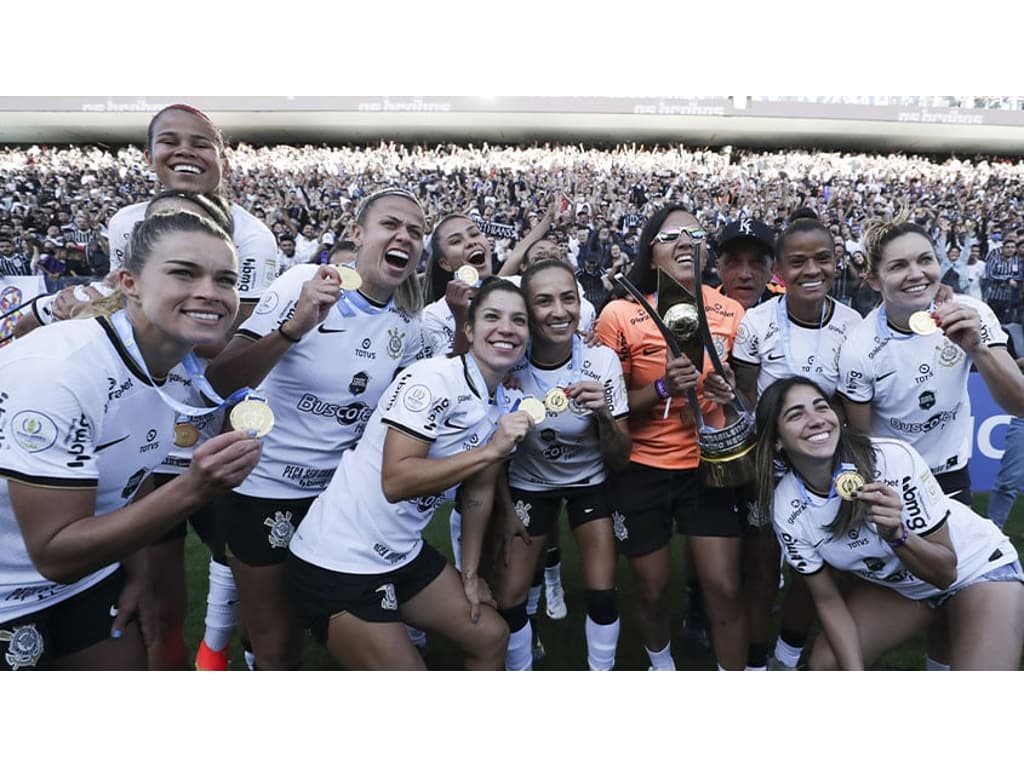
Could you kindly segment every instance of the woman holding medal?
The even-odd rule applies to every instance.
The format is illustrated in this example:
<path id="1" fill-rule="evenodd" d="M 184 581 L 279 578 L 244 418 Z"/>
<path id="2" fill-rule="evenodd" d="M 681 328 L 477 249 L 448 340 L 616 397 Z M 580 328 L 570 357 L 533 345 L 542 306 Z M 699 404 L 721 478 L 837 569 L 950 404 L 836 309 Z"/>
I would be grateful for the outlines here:
<path id="1" fill-rule="evenodd" d="M 699 447 L 687 391 L 697 388 L 699 405 L 707 423 L 723 420 L 721 404 L 734 396 L 726 383 L 714 372 L 702 377 L 687 357 L 669 355 L 666 341 L 644 307 L 621 297 L 607 303 L 595 327 L 601 341 L 618 353 L 627 385 L 632 445 L 629 467 L 609 478 L 614 506 L 613 526 L 619 552 L 627 556 L 637 585 L 637 623 L 654 670 L 675 670 L 670 644 L 671 540 L 673 529 L 690 536 L 698 573 L 711 619 L 713 645 L 721 668 L 745 669 L 747 656 L 747 633 L 740 581 L 740 548 L 741 520 L 730 490 L 708 487 L 701 478 Z M 692 292 L 694 287 L 694 254 L 705 234 L 696 218 L 682 206 L 671 205 L 654 212 L 645 223 L 636 260 L 627 278 L 642 292 L 651 296 L 658 287 L 658 270 Z M 710 330 L 723 358 L 732 346 L 743 311 L 740 304 L 705 286 L 702 295 Z"/>
<path id="2" fill-rule="evenodd" d="M 528 338 L 528 315 L 520 290 L 506 281 L 494 279 L 482 283 L 469 307 L 466 334 L 471 346 L 467 354 L 423 360 L 403 371 L 384 393 L 357 447 L 344 453 L 327 490 L 316 499 L 291 541 L 288 565 L 289 587 L 304 622 L 335 658 L 351 669 L 424 669 L 424 661 L 410 640 L 403 622 L 449 638 L 465 651 L 467 668 L 499 670 L 504 664 L 509 629 L 495 610 L 487 586 L 478 575 L 485 532 L 504 462 L 544 414 L 543 403 L 505 390 L 502 382 L 524 353 Z M 461 574 L 421 536 L 436 510 L 459 487 L 463 515 L 462 568 Z"/>
<path id="3" fill-rule="evenodd" d="M 529 268 L 521 281 L 530 314 L 531 333 L 528 354 L 511 372 L 519 390 L 544 402 L 547 414 L 542 427 L 530 431 L 509 462 L 510 499 L 503 494 L 512 528 L 525 528 L 528 537 L 507 540 L 504 561 L 497 564 L 499 577 L 498 606 L 510 629 L 506 669 L 517 670 L 532 669 L 532 630 L 527 614 L 527 597 L 533 575 L 545 549 L 546 537 L 557 519 L 564 499 L 582 560 L 587 615 L 585 626 L 588 664 L 591 670 L 613 669 L 619 631 L 614 579 L 616 556 L 611 514 L 605 482 L 606 468 L 621 469 L 628 463 L 631 443 L 627 426 L 628 404 L 621 365 L 610 347 L 588 347 L 577 334 L 580 317 L 580 298 L 574 274 L 568 264 L 548 259 Z"/>
<path id="4" fill-rule="evenodd" d="M 284 561 L 289 540 L 317 494 L 327 487 L 342 452 L 356 445 L 378 400 L 397 372 L 422 355 L 423 346 L 418 317 L 420 297 L 415 272 L 423 244 L 424 212 L 415 197 L 402 189 L 385 189 L 367 197 L 357 213 L 352 238 L 359 248 L 356 267 L 307 264 L 297 265 L 279 277 L 267 290 L 259 306 L 209 367 L 207 374 L 214 387 L 225 393 L 250 385 L 273 408 L 274 428 L 265 439 L 261 462 L 243 485 L 217 502 L 219 521 L 226 535 L 228 555 L 239 589 L 242 614 L 258 667 L 265 669 L 291 669 L 300 663 L 302 632 L 289 603 L 284 580 Z"/>
<path id="5" fill-rule="evenodd" d="M 843 425 L 825 390 L 806 377 L 792 377 L 776 381 L 763 392 L 757 410 L 758 442 L 757 461 L 762 509 L 769 510 L 785 556 L 792 567 L 804 575 L 824 630 L 812 648 L 810 669 L 864 669 L 887 651 L 927 628 L 940 608 L 948 618 L 950 633 L 950 662 L 953 669 L 1017 670 L 1024 639 L 1024 575 L 1015 548 L 993 524 L 943 492 L 923 457 L 910 444 L 891 438 L 867 437 Z M 832 571 L 848 571 L 859 577 L 845 590 L 838 585 Z M 781 462 L 786 471 L 773 492 L 775 464 Z"/>
<path id="6" fill-rule="evenodd" d="M 213 437 L 197 448 L 190 468 L 178 478 L 141 499 L 133 499 L 144 477 L 161 462 L 173 442 L 174 411 L 184 411 L 189 382 L 169 374 L 197 345 L 214 343 L 226 334 L 237 312 L 237 258 L 229 237 L 202 217 L 181 212 L 156 216 L 137 226 L 119 284 L 125 307 L 109 318 L 75 320 L 40 330 L 5 351 L 0 370 L 0 472 L 7 478 L 0 488 L 0 534 L 9 545 L 0 554 L 0 664 L 9 668 L 144 669 L 147 659 L 135 613 L 143 590 L 144 558 L 140 550 L 213 498 L 240 483 L 258 461 L 260 442 L 238 430 Z"/>

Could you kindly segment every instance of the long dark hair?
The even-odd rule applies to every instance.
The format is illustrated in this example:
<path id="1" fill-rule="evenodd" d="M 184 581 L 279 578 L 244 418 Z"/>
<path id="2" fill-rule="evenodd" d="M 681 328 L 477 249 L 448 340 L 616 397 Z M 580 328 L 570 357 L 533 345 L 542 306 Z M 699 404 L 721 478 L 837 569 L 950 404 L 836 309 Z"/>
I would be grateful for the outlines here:
<path id="1" fill-rule="evenodd" d="M 794 470 L 783 450 L 775 450 L 779 432 L 778 424 L 786 398 L 791 389 L 797 386 L 806 386 L 812 388 L 828 401 L 828 396 L 815 381 L 801 376 L 795 376 L 776 381 L 767 387 L 760 397 L 756 411 L 756 421 L 758 444 L 755 458 L 757 473 L 759 506 L 771 517 L 773 506 L 777 463 L 781 463 L 788 470 Z M 876 460 L 874 450 L 868 437 L 842 425 L 842 416 L 837 412 L 840 424 L 839 440 L 833 462 L 833 470 L 841 463 L 853 464 L 866 482 L 872 482 L 875 475 Z M 866 517 L 868 506 L 864 502 L 841 500 L 837 516 L 824 528 L 831 534 L 848 530 L 861 523 Z"/>
<path id="2" fill-rule="evenodd" d="M 473 222 L 468 215 L 460 213 L 451 213 L 440 219 L 435 226 L 429 240 L 429 258 L 425 270 L 423 282 L 424 304 L 430 304 L 445 296 L 447 285 L 453 278 L 453 273 L 440 266 L 438 262 L 442 256 L 443 246 L 440 236 L 440 229 L 447 222 L 453 219 L 460 218 Z"/>

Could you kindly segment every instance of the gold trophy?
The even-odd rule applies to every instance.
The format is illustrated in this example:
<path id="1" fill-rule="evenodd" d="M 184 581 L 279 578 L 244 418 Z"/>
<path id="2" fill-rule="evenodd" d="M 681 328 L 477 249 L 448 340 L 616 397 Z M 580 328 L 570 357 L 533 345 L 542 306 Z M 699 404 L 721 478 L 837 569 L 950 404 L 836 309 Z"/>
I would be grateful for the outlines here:
<path id="1" fill-rule="evenodd" d="M 728 381 L 709 329 L 703 300 L 701 276 L 702 264 L 702 241 L 694 242 L 694 294 L 659 269 L 657 309 L 652 308 L 639 290 L 620 274 L 616 277 L 649 314 L 661 331 L 674 355 L 685 354 L 699 371 L 703 370 L 705 351 L 717 375 Z M 734 487 L 753 481 L 756 475 L 753 449 L 757 443 L 754 414 L 743 396 L 735 387 L 731 387 L 735 399 L 723 405 L 724 425 L 717 428 L 704 423 L 695 389 L 686 392 L 689 408 L 683 411 L 683 424 L 690 424 L 689 413 L 696 427 L 702 465 L 707 484 L 714 487 Z"/>

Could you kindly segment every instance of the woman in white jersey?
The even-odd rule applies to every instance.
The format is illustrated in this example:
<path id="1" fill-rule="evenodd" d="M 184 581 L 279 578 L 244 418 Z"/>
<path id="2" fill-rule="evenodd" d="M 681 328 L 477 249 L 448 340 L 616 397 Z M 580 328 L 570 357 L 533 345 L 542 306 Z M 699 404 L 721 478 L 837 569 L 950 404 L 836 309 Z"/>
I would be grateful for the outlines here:
<path id="1" fill-rule="evenodd" d="M 843 426 L 824 389 L 805 377 L 791 377 L 773 383 L 763 393 L 757 409 L 759 497 L 763 507 L 769 510 L 786 559 L 806 579 L 824 629 L 809 657 L 811 669 L 864 669 L 885 652 L 924 630 L 942 608 L 950 627 L 950 662 L 953 669 L 1018 669 L 1024 639 L 1024 576 L 1014 547 L 992 523 L 943 493 L 927 464 L 913 447 L 898 439 L 865 436 Z M 842 590 L 832 571 L 849 572 L 860 578 Z M 787 471 L 772 492 L 774 463 L 781 462 Z"/>
<path id="2" fill-rule="evenodd" d="M 425 666 L 402 622 L 448 637 L 464 650 L 468 669 L 502 669 L 509 628 L 493 608 L 488 589 L 478 574 L 485 531 L 494 499 L 496 480 L 507 458 L 535 424 L 519 392 L 506 390 L 502 382 L 524 354 L 528 337 L 527 309 L 519 289 L 503 280 L 489 280 L 481 286 L 469 307 L 466 334 L 471 347 L 466 354 L 420 361 L 401 374 L 384 393 L 358 446 L 344 455 L 328 488 L 314 503 L 291 541 L 288 573 L 292 596 L 305 623 L 338 661 L 353 669 L 421 669 Z M 463 523 L 461 575 L 421 536 L 435 511 L 460 486 Z"/>
<path id="3" fill-rule="evenodd" d="M 839 354 L 849 329 L 862 319 L 855 310 L 830 298 L 838 264 L 832 233 L 818 218 L 809 216 L 795 218 L 776 239 L 773 272 L 785 282 L 787 292 L 748 309 L 740 323 L 732 359 L 738 387 L 753 405 L 772 382 L 798 374 L 814 379 L 831 398 L 837 387 Z M 737 489 L 738 502 L 748 510 L 745 532 L 750 569 L 746 586 L 751 626 L 750 667 L 763 669 L 768 663 L 768 646 L 772 631 L 771 611 L 779 586 L 779 553 L 768 514 L 756 504 L 757 488 L 753 485 Z M 791 582 L 784 604 L 775 661 L 785 667 L 795 667 L 806 640 L 807 631 L 813 619 L 813 605 L 800 576 Z"/>
<path id="4" fill-rule="evenodd" d="M 0 668 L 145 668 L 146 653 L 135 615 L 141 592 L 145 546 L 217 495 L 238 484 L 258 461 L 260 442 L 238 431 L 216 436 L 197 448 L 190 469 L 169 484 L 139 500 L 132 499 L 146 475 L 159 464 L 173 444 L 175 416 L 191 386 L 169 374 L 198 345 L 216 342 L 229 330 L 237 308 L 237 258 L 229 237 L 202 217 L 182 212 L 151 217 L 134 231 L 130 255 L 118 281 L 125 307 L 108 318 L 75 320 L 40 330 L 5 350 L 0 365 L 0 474 L 0 536 L 6 543 L 0 554 Z"/>
<path id="5" fill-rule="evenodd" d="M 527 592 L 553 523 L 557 521 L 563 500 L 579 547 L 585 584 L 587 660 L 591 670 L 613 669 L 619 629 L 614 577 L 616 554 L 608 492 L 605 484 L 606 468 L 621 469 L 628 463 L 631 441 L 627 426 L 628 402 L 621 365 L 614 351 L 604 346 L 588 347 L 577 334 L 580 318 L 580 298 L 572 268 L 560 261 L 546 260 L 528 268 L 521 283 L 530 313 L 531 339 L 527 357 L 512 370 L 518 390 L 547 404 L 544 422 L 529 433 L 510 460 L 509 479 L 511 494 L 506 511 L 525 528 L 530 537 L 508 541 L 506 556 L 497 564 L 500 586 L 497 594 L 499 609 L 511 629 L 506 669 L 517 670 L 532 669 L 532 629 L 527 616 Z"/>
<path id="6" fill-rule="evenodd" d="M 265 439 L 261 462 L 244 484 L 217 502 L 219 521 L 225 533 L 228 556 L 239 588 L 242 615 L 257 664 L 262 669 L 296 668 L 300 662 L 302 633 L 286 597 L 283 565 L 289 540 L 315 497 L 326 488 L 342 452 L 358 442 L 379 397 L 398 371 L 422 355 L 423 345 L 418 316 L 420 307 L 415 268 L 421 254 L 424 231 L 424 212 L 415 197 L 401 189 L 386 189 L 367 197 L 358 211 L 352 238 L 359 248 L 355 270 L 361 283 L 357 289 L 343 290 L 334 266 L 309 264 L 295 266 L 270 285 L 256 310 L 206 372 L 213 386 L 225 394 L 246 385 L 257 389 L 274 411 L 275 425 Z"/>

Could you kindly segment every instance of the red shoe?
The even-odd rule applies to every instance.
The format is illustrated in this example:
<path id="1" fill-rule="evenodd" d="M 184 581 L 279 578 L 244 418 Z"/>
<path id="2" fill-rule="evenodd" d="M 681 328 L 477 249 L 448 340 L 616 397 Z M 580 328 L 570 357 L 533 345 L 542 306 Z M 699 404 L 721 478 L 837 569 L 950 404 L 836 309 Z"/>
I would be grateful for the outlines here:
<path id="1" fill-rule="evenodd" d="M 197 671 L 227 671 L 228 667 L 228 650 L 229 646 L 225 646 L 221 651 L 213 651 L 203 640 L 200 645 L 195 658 L 195 667 Z"/>

